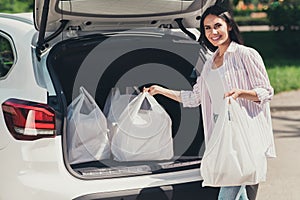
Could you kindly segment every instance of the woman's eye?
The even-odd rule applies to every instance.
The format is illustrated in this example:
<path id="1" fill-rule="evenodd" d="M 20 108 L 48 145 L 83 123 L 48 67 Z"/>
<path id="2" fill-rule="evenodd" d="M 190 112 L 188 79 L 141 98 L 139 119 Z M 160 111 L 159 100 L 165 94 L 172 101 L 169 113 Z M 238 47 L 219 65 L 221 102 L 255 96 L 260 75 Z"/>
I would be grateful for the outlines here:
<path id="1" fill-rule="evenodd" d="M 214 28 L 218 28 L 222 26 L 221 24 L 216 24 L 214 27 Z"/>

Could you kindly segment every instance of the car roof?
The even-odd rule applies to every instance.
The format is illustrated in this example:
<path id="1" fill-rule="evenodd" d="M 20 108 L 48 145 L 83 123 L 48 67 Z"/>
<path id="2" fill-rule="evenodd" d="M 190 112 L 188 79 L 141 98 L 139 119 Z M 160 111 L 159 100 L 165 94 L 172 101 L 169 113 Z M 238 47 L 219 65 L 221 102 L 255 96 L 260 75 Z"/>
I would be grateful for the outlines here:
<path id="1" fill-rule="evenodd" d="M 33 25 L 33 13 L 22 13 L 12 14 L 0 13 L 0 17 L 3 18 L 9 19 L 21 22 L 26 23 L 30 25 Z"/>

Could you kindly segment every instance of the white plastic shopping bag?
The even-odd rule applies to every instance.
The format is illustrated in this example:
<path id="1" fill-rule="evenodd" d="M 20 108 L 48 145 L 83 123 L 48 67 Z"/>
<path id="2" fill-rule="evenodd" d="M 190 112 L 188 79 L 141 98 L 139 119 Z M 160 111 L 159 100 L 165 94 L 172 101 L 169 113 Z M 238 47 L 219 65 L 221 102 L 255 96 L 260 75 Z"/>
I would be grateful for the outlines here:
<path id="1" fill-rule="evenodd" d="M 267 162 L 265 154 L 267 150 L 266 140 L 264 137 L 266 129 L 261 126 L 261 118 L 258 116 L 251 118 L 243 108 L 232 98 L 227 98 L 224 102 L 224 110 L 220 114 L 216 123 L 214 130 L 208 143 L 201 163 L 200 173 L 203 178 L 202 186 L 227 186 L 250 185 L 256 184 L 266 179 Z"/>
<path id="2" fill-rule="evenodd" d="M 111 141 L 111 150 L 115 160 L 120 161 L 156 160 L 172 159 L 173 155 L 173 144 L 171 124 L 171 119 L 167 113 L 149 93 L 140 93 L 136 98 L 131 101 L 122 113 L 117 122 L 117 129 Z M 150 105 L 150 109 L 140 109 L 145 99 Z"/>
<path id="3" fill-rule="evenodd" d="M 72 164 L 105 159 L 109 159 L 111 154 L 110 153 L 110 146 L 109 141 L 107 136 L 107 132 L 108 132 L 106 119 L 104 115 L 100 109 L 91 95 L 82 87 L 80 87 L 80 93 L 78 97 L 76 97 L 68 107 L 67 124 L 67 141 L 69 161 L 71 165 Z"/>
<path id="4" fill-rule="evenodd" d="M 121 114 L 127 106 L 137 95 L 133 94 L 133 91 L 128 91 L 131 89 L 133 90 L 134 88 L 130 87 L 126 88 L 126 94 L 121 94 L 119 88 L 112 88 L 112 89 L 105 103 L 104 110 L 103 112 L 107 119 L 109 131 L 109 139 L 111 139 L 115 132 L 116 128 L 116 124 Z"/>

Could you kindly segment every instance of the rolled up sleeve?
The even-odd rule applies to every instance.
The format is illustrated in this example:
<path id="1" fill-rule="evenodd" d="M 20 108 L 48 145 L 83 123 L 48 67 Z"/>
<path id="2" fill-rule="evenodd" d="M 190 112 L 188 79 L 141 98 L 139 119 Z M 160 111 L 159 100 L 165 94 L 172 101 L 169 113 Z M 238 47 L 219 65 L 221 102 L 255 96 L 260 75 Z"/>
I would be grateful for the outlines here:
<path id="1" fill-rule="evenodd" d="M 246 67 L 252 89 L 255 91 L 260 101 L 257 103 L 263 104 L 263 103 L 271 101 L 272 98 L 274 94 L 274 90 L 270 84 L 269 78 L 263 61 L 261 57 L 257 51 L 251 48 L 245 59 L 245 62 L 247 62 Z"/>
<path id="2" fill-rule="evenodd" d="M 259 103 L 262 104 L 266 102 L 269 102 L 272 98 L 274 93 L 273 88 L 272 88 L 268 90 L 264 88 L 254 88 L 253 90 L 255 91 L 259 100 Z"/>
<path id="3" fill-rule="evenodd" d="M 201 103 L 201 84 L 203 80 L 202 80 L 201 76 L 197 78 L 197 82 L 196 83 L 193 87 L 193 89 L 192 91 L 188 91 L 182 90 L 181 93 L 181 100 L 184 108 L 185 107 L 196 107 L 200 105 Z"/>
<path id="4" fill-rule="evenodd" d="M 200 105 L 200 101 L 198 99 L 192 91 L 181 91 L 181 98 L 183 106 L 184 107 L 196 107 Z"/>

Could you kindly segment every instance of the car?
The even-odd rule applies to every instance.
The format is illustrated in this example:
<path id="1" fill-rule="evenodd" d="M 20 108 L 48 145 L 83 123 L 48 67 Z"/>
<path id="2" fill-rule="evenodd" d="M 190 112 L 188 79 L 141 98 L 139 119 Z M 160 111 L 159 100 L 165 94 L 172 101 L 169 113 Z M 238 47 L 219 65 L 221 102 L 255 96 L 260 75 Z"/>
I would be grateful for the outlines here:
<path id="1" fill-rule="evenodd" d="M 201 187 L 201 177 L 199 168 L 203 151 L 203 130 L 200 108 L 182 109 L 180 104 L 160 96 L 154 97 L 169 115 L 172 121 L 172 134 L 174 154 L 173 158 L 161 160 L 117 161 L 113 158 L 71 163 L 69 157 L 70 149 L 68 145 L 71 132 L 68 128 L 68 108 L 80 94 L 80 88 L 84 87 L 92 96 L 100 109 L 104 111 L 113 88 L 117 88 L 123 93 L 129 86 L 141 91 L 143 87 L 153 84 L 159 84 L 169 88 L 191 89 L 209 53 L 197 41 L 199 34 L 197 29 L 202 12 L 209 6 L 221 2 L 213 0 L 169 1 L 159 0 L 155 1 L 143 0 L 138 1 L 116 0 L 76 0 L 72 1 L 54 0 L 35 0 L 34 13 L 10 14 L 0 14 L 0 100 L 1 104 L 0 127 L 0 174 L 1 180 L 0 199 L 31 199 L 81 200 L 102 199 L 216 199 L 218 194 L 218 188 Z"/>

